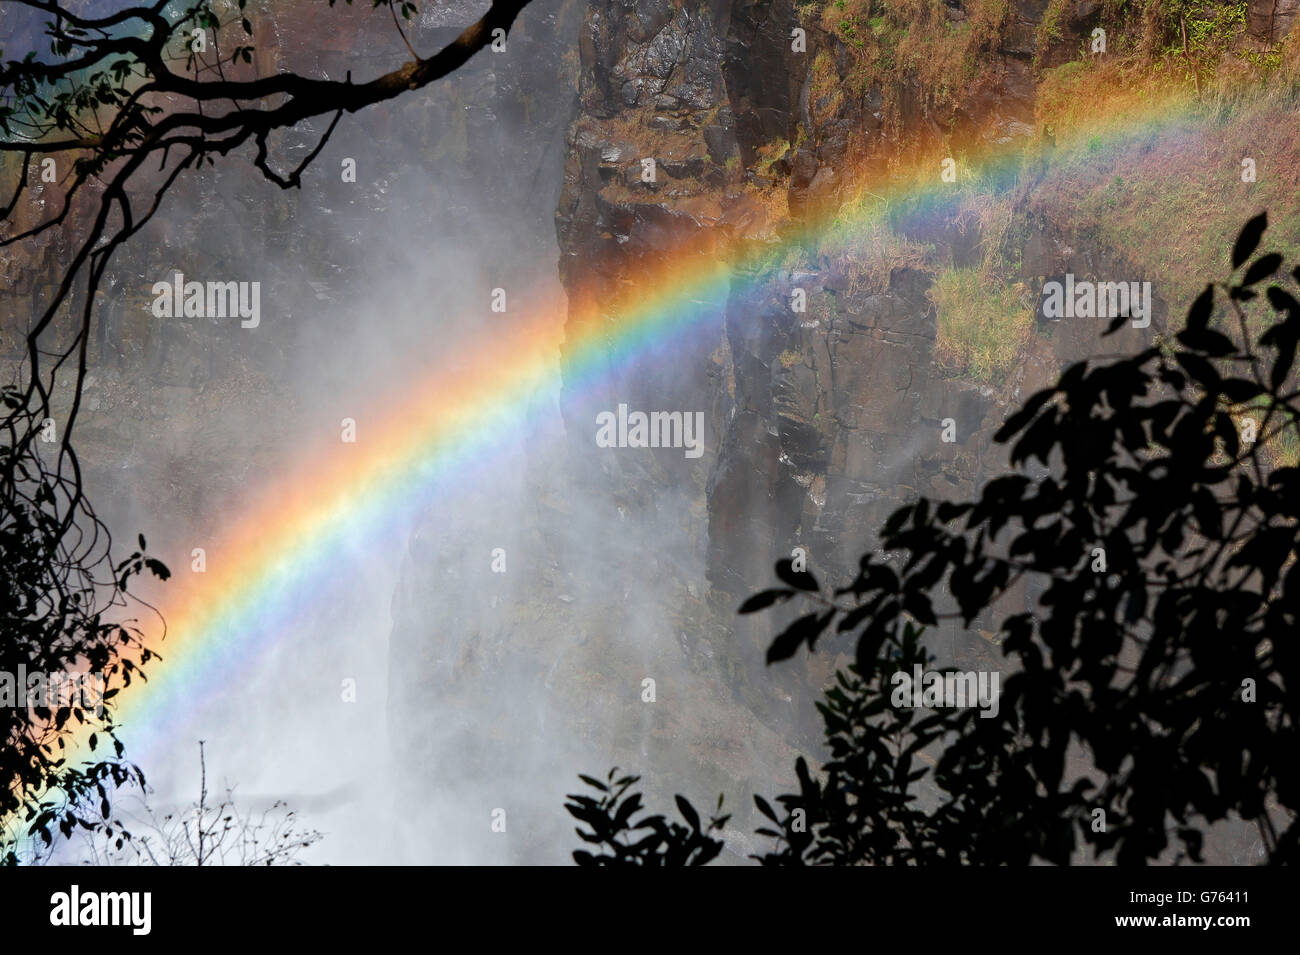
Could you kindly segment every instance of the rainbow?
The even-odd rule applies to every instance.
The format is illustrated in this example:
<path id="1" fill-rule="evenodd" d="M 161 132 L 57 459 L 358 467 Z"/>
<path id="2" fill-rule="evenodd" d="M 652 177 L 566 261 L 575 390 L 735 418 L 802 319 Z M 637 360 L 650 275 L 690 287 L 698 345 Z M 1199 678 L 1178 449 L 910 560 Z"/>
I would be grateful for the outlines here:
<path id="1" fill-rule="evenodd" d="M 356 444 L 337 443 L 314 452 L 290 473 L 279 476 L 227 526 L 211 553 L 239 557 L 217 561 L 206 574 L 179 573 L 162 587 L 166 632 L 146 634 L 146 645 L 162 657 L 147 668 L 148 682 L 135 682 L 117 697 L 113 716 L 134 759 L 150 740 L 183 724 L 186 711 L 213 689 L 235 678 L 304 610 L 341 540 L 381 541 L 410 529 L 428 503 L 507 446 L 531 396 L 564 382 L 566 394 L 581 394 L 694 328 L 729 291 L 764 280 L 764 267 L 790 251 L 846 245 L 863 223 L 894 201 L 941 202 L 955 186 L 941 182 L 937 166 L 925 183 L 862 182 L 841 207 L 852 212 L 803 223 L 773 242 L 737 246 L 724 254 L 700 255 L 697 249 L 672 258 L 638 283 L 638 290 L 612 317 L 598 312 L 578 316 L 567 302 L 551 301 L 523 319 L 512 314 L 510 326 L 459 359 L 457 368 L 437 370 L 380 401 L 382 411 Z M 1177 128 L 1192 117 L 1188 110 L 1165 103 L 1085 132 L 1090 141 L 1103 134 L 1108 145 Z M 983 157 L 978 170 L 983 183 L 1011 180 L 1021 167 L 1026 154 L 1021 149 Z M 83 735 L 70 742 L 68 765 L 93 756 Z M 566 317 L 569 338 L 560 343 Z"/>

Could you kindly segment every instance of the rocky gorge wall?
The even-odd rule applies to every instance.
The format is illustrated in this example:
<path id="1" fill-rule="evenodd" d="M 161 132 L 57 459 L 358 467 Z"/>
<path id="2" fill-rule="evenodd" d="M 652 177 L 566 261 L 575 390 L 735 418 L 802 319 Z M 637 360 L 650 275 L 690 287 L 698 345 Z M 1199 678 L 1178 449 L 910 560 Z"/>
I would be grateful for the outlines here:
<path id="1" fill-rule="evenodd" d="M 1174 155 L 1173 168 L 1148 173 L 1200 180 L 1211 147 L 1196 158 L 1152 137 L 1113 155 L 1094 151 L 1095 174 L 1052 164 L 1052 124 L 1043 125 L 1046 78 L 1073 75 L 1104 12 L 1094 0 L 924 4 L 942 56 L 881 70 L 885 37 L 902 49 L 907 30 L 897 33 L 884 15 L 869 20 L 876 39 L 861 53 L 872 3 L 826 30 L 826 12 L 839 4 L 793 5 L 790 1 L 592 0 L 581 31 L 581 112 L 571 129 L 557 220 L 561 275 L 572 302 L 569 334 L 580 336 L 594 309 L 615 328 L 642 275 L 657 274 L 667 259 L 703 261 L 764 245 L 777 250 L 774 260 L 740 273 L 670 353 L 609 381 L 596 397 L 575 389 L 569 426 L 579 476 L 599 496 L 626 498 L 630 484 L 652 477 L 643 508 L 683 488 L 691 504 L 678 518 L 695 536 L 707 581 L 707 615 L 695 618 L 689 657 L 703 678 L 790 745 L 815 751 L 816 727 L 810 703 L 829 676 L 833 650 L 773 667 L 762 664 L 781 617 L 736 617 L 735 607 L 772 581 L 774 562 L 803 547 L 811 570 L 835 585 L 848 581 L 891 510 L 915 496 L 967 497 L 1006 466 L 992 435 L 1020 399 L 1051 383 L 1067 362 L 1148 345 L 1187 302 L 1167 281 L 1159 245 L 1119 243 L 1082 213 L 1090 201 L 1088 175 L 1127 172 L 1135 156 Z M 899 174 L 900 157 L 989 154 L 1046 155 L 1007 188 L 1001 224 L 984 221 L 961 199 L 890 203 L 888 236 L 844 250 L 788 256 L 789 237 L 814 222 L 822 232 L 852 224 L 854 184 Z M 955 367 L 938 348 L 939 307 L 935 279 L 947 271 L 989 266 L 1033 318 L 1015 359 L 1003 375 L 982 378 Z M 592 416 L 614 406 L 705 410 L 709 424 L 705 457 L 696 470 L 654 470 L 652 452 L 596 450 Z M 1045 319 L 1038 296 L 1046 280 L 1077 275 L 1080 279 L 1154 280 L 1153 316 L 1103 341 L 1105 322 Z M 931 637 L 941 661 L 970 668 L 995 665 L 982 631 L 992 620 L 976 620 L 973 634 L 946 626 Z M 1241 43 L 1282 39 L 1286 15 L 1261 27 L 1261 3 L 1242 4 Z M 1149 45 L 1151 30 L 1114 35 L 1112 44 Z M 1273 164 L 1282 181 L 1270 195 L 1289 205 L 1286 161 Z M 1263 197 L 1226 187 L 1242 211 Z M 1235 182 L 1238 158 L 1225 158 L 1225 179 Z M 1149 206 L 1178 203 L 1164 193 L 1150 197 Z M 644 160 L 654 158 L 654 182 L 643 178 Z M 791 308 L 795 291 L 806 297 L 806 311 Z M 955 440 L 943 440 L 944 425 L 955 425 Z"/>

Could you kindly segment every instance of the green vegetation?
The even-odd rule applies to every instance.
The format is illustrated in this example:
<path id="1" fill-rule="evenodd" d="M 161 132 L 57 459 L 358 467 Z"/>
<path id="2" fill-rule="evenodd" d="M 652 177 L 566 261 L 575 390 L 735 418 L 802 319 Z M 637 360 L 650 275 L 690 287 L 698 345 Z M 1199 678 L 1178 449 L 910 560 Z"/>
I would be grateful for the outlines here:
<path id="1" fill-rule="evenodd" d="M 972 268 L 949 268 L 939 272 L 929 293 L 937 309 L 936 357 L 941 361 L 979 381 L 998 382 L 1015 363 L 1028 339 L 1033 325 L 1033 310 L 1025 300 L 1023 288 L 1016 285 L 1004 285 L 981 274 L 980 270 Z"/>
<path id="2" fill-rule="evenodd" d="M 1006 0 L 969 0 L 965 5 L 966 19 L 956 24 L 950 20 L 943 0 L 904 0 L 886 5 L 882 0 L 837 0 L 823 8 L 822 28 L 841 39 L 856 63 L 842 83 L 855 95 L 863 95 L 876 84 L 882 89 L 887 122 L 899 123 L 899 98 L 908 79 L 918 83 L 927 110 L 954 106 L 962 89 L 977 78 L 981 71 L 992 68 L 985 54 L 994 49 L 1003 37 L 1010 7 Z"/>
<path id="3" fill-rule="evenodd" d="M 1070 6 L 1070 0 L 1050 0 L 1038 28 L 1036 38 L 1040 50 L 1052 42 L 1062 38 L 1061 21 L 1062 15 Z"/>
<path id="4" fill-rule="evenodd" d="M 832 117 L 840 107 L 843 97 L 843 92 L 834 59 L 827 50 L 819 51 L 814 60 L 810 94 L 812 112 L 815 120 L 820 123 Z"/>
<path id="5" fill-rule="evenodd" d="M 1202 0 L 1166 0 L 1161 6 L 1166 32 L 1166 53 L 1183 53 L 1184 49 L 1182 34 L 1186 31 L 1186 52 L 1192 56 L 1216 58 L 1226 51 L 1231 42 L 1245 29 L 1248 2 L 1244 0 L 1226 3 L 1215 3 Z"/>
<path id="6" fill-rule="evenodd" d="M 1215 101 L 1189 106 L 1186 112 L 1195 122 L 1167 127 L 1149 124 L 1150 131 L 1093 147 L 1090 141 L 1058 152 L 1047 175 L 1025 199 L 1030 214 L 1070 207 L 1077 231 L 1094 237 L 1098 245 L 1120 252 L 1142 271 L 1162 276 L 1156 291 L 1175 312 L 1185 309 L 1201 288 L 1195 277 L 1222 267 L 1223 251 L 1241 221 L 1265 207 L 1273 210 L 1274 240 L 1279 252 L 1292 259 L 1300 255 L 1300 209 L 1294 201 L 1300 164 L 1300 140 L 1293 136 L 1259 136 L 1259 130 L 1288 128 L 1300 106 L 1300 90 L 1277 85 L 1271 90 L 1232 100 L 1230 110 Z M 1242 181 L 1252 168 L 1256 181 Z"/>
<path id="7" fill-rule="evenodd" d="M 831 255 L 841 262 L 852 294 L 883 289 L 888 287 L 891 271 L 901 268 L 925 268 L 929 249 L 897 233 L 889 223 L 889 202 L 867 193 L 840 207 L 822 246 L 822 253 Z"/>
<path id="8" fill-rule="evenodd" d="M 819 14 L 822 28 L 839 41 L 839 52 L 833 56 L 824 49 L 817 54 L 813 72 L 813 105 L 818 119 L 833 114 L 843 95 L 864 96 L 875 86 L 883 95 L 885 121 L 897 131 L 901 122 L 900 105 L 905 90 L 913 84 L 920 94 L 922 109 L 941 125 L 952 118 L 965 93 L 995 67 L 993 54 L 1006 39 L 1013 20 L 1007 0 L 966 0 L 964 19 L 954 23 L 943 0 L 833 0 L 799 8 L 802 19 Z M 1175 87 L 1205 95 L 1223 78 L 1235 78 L 1244 70 L 1257 76 L 1277 70 L 1286 60 L 1279 50 L 1259 50 L 1244 41 L 1247 0 L 1107 0 L 1095 24 L 1106 30 L 1106 56 L 1094 56 L 1086 28 L 1078 37 L 1078 59 L 1062 68 L 1057 77 L 1045 76 L 1044 91 L 1052 114 L 1052 104 L 1093 123 L 1099 94 L 1118 108 L 1131 103 L 1152 103 Z M 1048 48 L 1066 41 L 1081 25 L 1068 23 L 1072 8 L 1069 0 L 1050 0 L 1035 31 L 1036 65 Z M 1074 90 L 1054 88 L 1074 76 Z M 1082 85 L 1077 74 L 1092 74 Z"/>
<path id="9" fill-rule="evenodd" d="M 787 140 L 781 139 L 758 148 L 758 160 L 755 167 L 755 172 L 761 177 L 769 177 L 773 175 L 772 168 L 773 164 L 788 154 L 791 150 L 791 145 Z"/>

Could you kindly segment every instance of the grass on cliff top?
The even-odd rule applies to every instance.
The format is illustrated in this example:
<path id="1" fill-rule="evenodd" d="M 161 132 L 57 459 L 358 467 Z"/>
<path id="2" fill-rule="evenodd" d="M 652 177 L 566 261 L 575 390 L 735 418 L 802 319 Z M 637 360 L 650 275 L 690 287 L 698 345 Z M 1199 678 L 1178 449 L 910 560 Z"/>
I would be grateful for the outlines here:
<path id="1" fill-rule="evenodd" d="M 1022 288 L 1015 285 L 1004 285 L 984 275 L 977 268 L 947 268 L 938 274 L 929 292 L 937 310 L 936 358 L 944 365 L 977 381 L 999 383 L 1019 359 L 1032 331 L 1034 316 L 1033 309 L 1025 300 Z"/>
<path id="2" fill-rule="evenodd" d="M 1300 83 L 1284 81 L 1239 97 L 1226 93 L 1185 104 L 1182 119 L 1157 126 L 1142 126 L 1119 137 L 1088 137 L 1055 155 L 1041 180 L 1025 194 L 1025 213 L 1067 218 L 1073 232 L 1094 237 L 1100 244 L 1119 253 L 1161 286 L 1156 290 L 1174 315 L 1182 315 L 1208 278 L 1225 279 L 1230 267 L 1227 254 L 1243 222 L 1267 208 L 1271 224 L 1264 243 L 1293 261 L 1300 253 L 1300 124 L 1295 119 L 1300 106 Z M 1244 160 L 1252 160 L 1255 182 L 1243 181 Z"/>
<path id="3" fill-rule="evenodd" d="M 1300 35 L 1294 30 L 1284 43 L 1263 50 L 1245 35 L 1246 1 L 1207 2 L 1187 12 L 1188 48 L 1182 46 L 1179 5 L 1160 7 L 1150 0 L 1117 23 L 1107 23 L 1106 54 L 1093 56 L 1086 41 L 1074 60 L 1039 73 L 1034 117 L 1039 127 L 1054 127 L 1058 139 L 1090 131 L 1114 117 L 1152 108 L 1167 112 L 1196 104 L 1215 106 L 1270 87 L 1285 86 L 1295 81 L 1300 65 Z M 1039 31 L 1047 28 L 1051 12 L 1061 0 L 1053 0 Z"/>
<path id="4" fill-rule="evenodd" d="M 833 229 L 832 255 L 841 261 L 852 294 L 879 291 L 889 287 L 891 273 L 896 269 L 911 268 L 920 269 L 926 266 L 932 248 L 913 241 L 895 232 L 888 223 L 887 206 L 870 196 L 848 204 L 842 209 Z"/>

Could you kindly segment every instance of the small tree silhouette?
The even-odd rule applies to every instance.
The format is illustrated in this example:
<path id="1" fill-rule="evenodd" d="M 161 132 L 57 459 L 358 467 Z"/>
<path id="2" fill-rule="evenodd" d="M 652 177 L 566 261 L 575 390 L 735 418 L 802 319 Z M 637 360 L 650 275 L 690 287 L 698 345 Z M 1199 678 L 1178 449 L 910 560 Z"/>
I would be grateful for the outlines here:
<path id="1" fill-rule="evenodd" d="M 141 808 L 124 819 L 118 813 L 104 826 L 88 827 L 84 834 L 85 854 L 82 863 L 92 865 L 220 866 L 283 866 L 302 865 L 301 852 L 323 838 L 320 832 L 300 828 L 296 811 L 280 800 L 259 813 L 238 806 L 233 788 L 227 788 L 223 797 L 214 803 L 209 802 L 204 745 L 200 740 L 200 784 L 198 800 L 182 812 L 159 815 L 142 795 Z"/>

